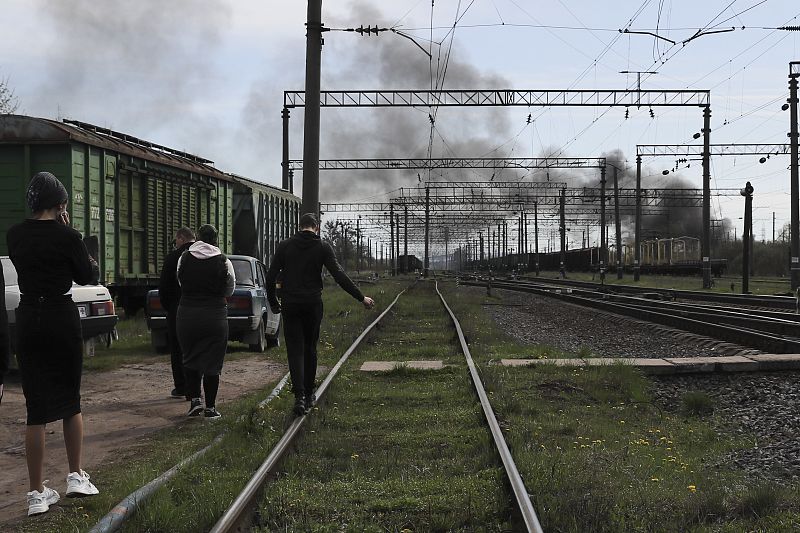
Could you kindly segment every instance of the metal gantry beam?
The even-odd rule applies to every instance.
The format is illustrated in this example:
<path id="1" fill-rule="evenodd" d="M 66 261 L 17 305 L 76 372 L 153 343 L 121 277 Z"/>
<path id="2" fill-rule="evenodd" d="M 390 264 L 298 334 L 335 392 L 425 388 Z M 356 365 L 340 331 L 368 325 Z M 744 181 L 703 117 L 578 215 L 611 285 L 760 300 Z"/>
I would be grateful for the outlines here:
<path id="1" fill-rule="evenodd" d="M 366 159 L 331 159 L 319 161 L 319 170 L 391 170 L 395 169 L 416 170 L 428 170 L 446 168 L 469 169 L 504 169 L 508 168 L 527 169 L 602 168 L 605 164 L 605 158 L 573 158 L 565 157 L 523 158 L 388 158 Z M 289 160 L 288 165 L 289 169 L 296 171 L 303 171 L 303 162 L 299 160 Z"/>
<path id="2" fill-rule="evenodd" d="M 746 144 L 732 143 L 730 144 L 710 144 L 711 156 L 730 155 L 734 156 L 759 155 L 790 155 L 790 144 Z M 657 144 L 643 144 L 637 146 L 637 156 L 648 156 L 652 157 L 663 156 L 688 157 L 703 157 L 703 146 L 699 145 Z"/>
<path id="3" fill-rule="evenodd" d="M 545 107 L 574 106 L 642 106 L 649 107 L 682 106 L 708 107 L 710 103 L 710 90 L 530 90 L 497 89 L 493 90 L 371 90 L 349 91 L 320 91 L 320 107 L 396 107 L 503 106 Z M 306 107 L 306 95 L 304 91 L 284 91 L 284 108 Z"/>

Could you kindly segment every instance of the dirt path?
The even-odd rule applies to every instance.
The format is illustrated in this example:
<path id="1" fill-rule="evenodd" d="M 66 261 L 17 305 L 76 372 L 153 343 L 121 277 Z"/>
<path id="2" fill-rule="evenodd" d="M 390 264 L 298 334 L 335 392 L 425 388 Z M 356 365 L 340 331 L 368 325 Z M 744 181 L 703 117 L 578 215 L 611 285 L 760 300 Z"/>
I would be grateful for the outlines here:
<path id="1" fill-rule="evenodd" d="M 121 450 L 128 450 L 139 445 L 143 436 L 173 425 L 184 418 L 188 402 L 168 397 L 172 386 L 171 372 L 168 363 L 127 365 L 110 372 L 84 374 L 82 386 L 82 407 L 85 429 L 83 456 L 84 468 L 91 473 L 94 467 L 101 465 Z M 0 528 L 25 516 L 27 512 L 25 497 L 28 487 L 27 471 L 24 456 L 25 405 L 20 383 L 8 383 L 0 409 Z M 279 379 L 287 370 L 287 366 L 264 360 L 262 356 L 226 362 L 221 380 L 218 404 L 224 417 L 224 403 Z M 61 422 L 47 424 L 45 477 L 51 480 L 49 485 L 64 494 L 67 466 Z"/>

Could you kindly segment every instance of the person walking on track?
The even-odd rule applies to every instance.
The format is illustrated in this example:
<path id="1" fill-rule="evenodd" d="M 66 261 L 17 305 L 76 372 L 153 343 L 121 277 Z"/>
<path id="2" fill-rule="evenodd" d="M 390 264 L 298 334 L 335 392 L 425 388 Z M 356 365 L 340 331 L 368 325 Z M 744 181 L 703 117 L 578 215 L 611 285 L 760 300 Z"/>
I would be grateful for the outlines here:
<path id="1" fill-rule="evenodd" d="M 174 387 L 171 393 L 172 397 L 190 399 L 185 387 L 185 379 L 183 365 L 183 354 L 177 337 L 176 324 L 177 310 L 181 295 L 181 289 L 177 279 L 177 266 L 179 258 L 195 241 L 195 234 L 190 228 L 182 227 L 175 233 L 174 248 L 166 257 L 162 268 L 158 290 L 161 304 L 166 313 L 167 327 L 167 338 L 171 356 L 171 365 Z"/>
<path id="2" fill-rule="evenodd" d="M 323 313 L 322 290 L 322 266 L 326 268 L 339 286 L 370 310 L 374 305 L 373 299 L 364 295 L 341 268 L 330 245 L 318 236 L 319 224 L 316 214 L 308 213 L 301 216 L 299 223 L 299 231 L 292 237 L 279 243 L 266 276 L 268 301 L 273 313 L 281 313 L 293 391 L 295 396 L 294 413 L 299 416 L 308 412 L 315 402 L 314 387 L 317 365 L 317 347 Z M 276 297 L 276 282 L 278 275 L 282 275 L 281 302 Z"/>
<path id="3" fill-rule="evenodd" d="M 10 258 L 17 271 L 21 296 L 16 315 L 16 349 L 27 412 L 25 447 L 30 487 L 27 497 L 29 516 L 44 513 L 60 499 L 57 491 L 43 485 L 45 449 L 45 424 L 62 419 L 68 467 L 66 497 L 92 496 L 99 492 L 81 466 L 83 431 L 80 397 L 83 349 L 81 326 L 78 310 L 69 293 L 73 282 L 84 285 L 97 283 L 98 264 L 91 258 L 79 232 L 70 227 L 66 207 L 68 195 L 62 183 L 50 172 L 38 172 L 30 181 L 26 198 L 33 217 L 10 228 L 6 236 Z"/>
<path id="4" fill-rule="evenodd" d="M 191 417 L 203 415 L 207 418 L 215 419 L 221 416 L 215 406 L 228 338 L 227 307 L 226 297 L 233 293 L 235 286 L 235 274 L 232 264 L 217 246 L 218 232 L 214 226 L 205 225 L 198 229 L 197 240 L 180 256 L 177 267 L 178 280 L 181 286 L 181 297 L 177 312 L 177 334 L 183 354 L 183 364 L 186 381 L 186 392 L 192 400 L 187 415 Z M 205 399 L 205 410 L 202 404 L 201 393 L 201 381 Z"/>

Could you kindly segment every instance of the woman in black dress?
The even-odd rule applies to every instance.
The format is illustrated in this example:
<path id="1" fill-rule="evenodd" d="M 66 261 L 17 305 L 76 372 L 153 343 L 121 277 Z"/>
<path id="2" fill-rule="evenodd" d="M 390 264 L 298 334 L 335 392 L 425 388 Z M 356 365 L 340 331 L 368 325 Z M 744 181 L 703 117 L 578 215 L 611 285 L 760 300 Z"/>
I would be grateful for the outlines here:
<path id="1" fill-rule="evenodd" d="M 98 271 L 96 263 L 90 258 L 80 233 L 70 227 L 66 206 L 68 197 L 66 189 L 54 175 L 48 172 L 40 172 L 31 179 L 26 198 L 33 217 L 10 228 L 7 234 L 9 255 L 17 271 L 21 297 L 16 314 L 16 349 L 27 413 L 25 445 L 30 487 L 27 497 L 29 507 L 28 515 L 44 513 L 60 498 L 56 491 L 43 485 L 45 442 L 45 424 L 62 419 L 65 445 L 69 467 L 66 496 L 89 496 L 99 493 L 81 466 L 83 427 L 80 403 L 80 389 L 82 366 L 82 339 L 79 313 L 69 293 L 73 281 L 81 285 L 96 283 Z"/>
<path id="2" fill-rule="evenodd" d="M 178 260 L 177 275 L 182 290 L 176 318 L 177 335 L 182 350 L 187 395 L 192 399 L 187 416 L 201 416 L 213 419 L 221 416 L 215 407 L 215 402 L 228 339 L 227 302 L 225 297 L 231 295 L 235 287 L 235 274 L 231 263 L 217 246 L 217 231 L 214 226 L 204 225 L 198 230 L 197 239 Z M 201 400 L 201 381 L 205 397 L 205 410 Z"/>

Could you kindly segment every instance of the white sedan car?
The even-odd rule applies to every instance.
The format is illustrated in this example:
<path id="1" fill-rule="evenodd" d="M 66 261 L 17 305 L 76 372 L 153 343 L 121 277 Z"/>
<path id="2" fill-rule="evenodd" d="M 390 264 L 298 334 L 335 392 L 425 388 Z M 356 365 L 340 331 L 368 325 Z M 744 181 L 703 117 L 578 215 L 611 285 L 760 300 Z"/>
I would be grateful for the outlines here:
<path id="1" fill-rule="evenodd" d="M 115 327 L 118 320 L 112 298 L 107 288 L 101 285 L 91 285 L 83 286 L 74 284 L 69 292 L 77 306 L 81 319 L 82 334 L 84 341 L 87 355 L 93 355 L 94 342 L 99 339 L 110 345 L 112 339 L 117 337 Z M 15 331 L 15 312 L 19 304 L 20 296 L 17 273 L 14 266 L 9 257 L 0 255 L 5 283 L 5 304 L 8 314 L 12 351 L 14 347 Z"/>

